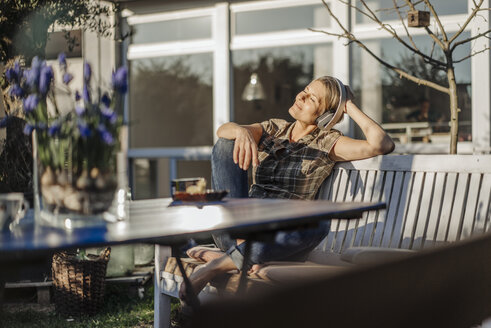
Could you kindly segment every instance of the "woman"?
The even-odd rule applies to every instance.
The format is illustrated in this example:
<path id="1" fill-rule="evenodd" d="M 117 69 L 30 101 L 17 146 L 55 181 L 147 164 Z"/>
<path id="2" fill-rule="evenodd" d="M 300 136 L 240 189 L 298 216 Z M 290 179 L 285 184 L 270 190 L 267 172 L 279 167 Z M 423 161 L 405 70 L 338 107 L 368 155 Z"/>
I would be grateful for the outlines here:
<path id="1" fill-rule="evenodd" d="M 284 198 L 309 199 L 314 198 L 322 182 L 330 173 L 335 162 L 358 160 L 392 152 L 394 143 L 381 127 L 366 115 L 351 101 L 353 97 L 350 89 L 333 77 L 325 76 L 312 81 L 302 92 L 296 96 L 294 104 L 289 108 L 289 114 L 296 120 L 292 123 L 277 119 L 249 125 L 238 125 L 232 122 L 222 125 L 217 132 L 219 139 L 213 150 L 212 159 L 212 180 L 214 189 L 229 189 L 231 197 Z M 328 234 L 330 222 L 326 222 L 317 228 L 277 232 L 272 243 L 252 242 L 249 263 L 243 263 L 244 240 L 234 240 L 225 235 L 213 236 L 220 251 L 198 246 L 188 250 L 188 256 L 207 262 L 189 277 L 194 291 L 199 292 L 214 276 L 236 269 L 256 272 L 262 263 L 275 260 L 304 261 L 311 250 Z M 349 115 L 364 133 L 366 140 L 357 140 L 344 136 L 338 130 L 318 128 L 319 119 L 332 112 L 334 123 L 338 123 L 343 112 Z M 254 182 L 247 193 L 247 170 L 252 163 Z M 180 291 L 180 296 L 184 301 L 187 295 L 183 284 Z"/>

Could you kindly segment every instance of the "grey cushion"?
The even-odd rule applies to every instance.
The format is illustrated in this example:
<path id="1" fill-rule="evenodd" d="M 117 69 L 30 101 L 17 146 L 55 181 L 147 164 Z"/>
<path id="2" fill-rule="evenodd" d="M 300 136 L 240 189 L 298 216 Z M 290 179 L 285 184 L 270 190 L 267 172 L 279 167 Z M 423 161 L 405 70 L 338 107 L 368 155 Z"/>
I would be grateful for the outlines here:
<path id="1" fill-rule="evenodd" d="M 361 264 L 368 264 L 380 262 L 393 260 L 409 256 L 416 253 L 416 251 L 405 249 L 386 248 L 376 247 L 353 247 L 347 249 L 341 254 L 340 259 L 347 262 L 358 265 Z"/>

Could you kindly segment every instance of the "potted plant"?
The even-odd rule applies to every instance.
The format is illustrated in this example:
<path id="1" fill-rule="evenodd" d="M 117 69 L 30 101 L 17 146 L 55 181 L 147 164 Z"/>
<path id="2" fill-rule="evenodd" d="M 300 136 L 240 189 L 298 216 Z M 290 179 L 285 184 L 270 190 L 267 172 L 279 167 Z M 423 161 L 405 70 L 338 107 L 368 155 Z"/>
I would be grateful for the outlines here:
<path id="1" fill-rule="evenodd" d="M 86 225 L 97 218 L 111 206 L 117 186 L 116 175 L 116 156 L 120 148 L 119 135 L 122 122 L 115 109 L 120 97 L 127 92 L 127 68 L 121 67 L 112 74 L 111 91 L 92 90 L 92 76 L 91 66 L 87 61 L 84 65 L 84 79 L 83 90 L 75 92 L 73 96 L 74 109 L 65 114 L 56 104 L 53 67 L 34 56 L 30 68 L 24 69 L 18 61 L 6 71 L 6 76 L 12 87 L 11 95 L 22 100 L 26 124 L 23 133 L 33 136 L 33 155 L 35 160 L 34 177 L 35 195 L 40 194 L 41 200 L 40 218 L 51 225 L 73 228 L 75 223 Z M 68 70 L 65 54 L 60 54 L 58 60 L 63 78 L 63 84 L 67 90 L 73 76 Z M 48 114 L 48 104 L 52 104 L 55 114 Z"/>

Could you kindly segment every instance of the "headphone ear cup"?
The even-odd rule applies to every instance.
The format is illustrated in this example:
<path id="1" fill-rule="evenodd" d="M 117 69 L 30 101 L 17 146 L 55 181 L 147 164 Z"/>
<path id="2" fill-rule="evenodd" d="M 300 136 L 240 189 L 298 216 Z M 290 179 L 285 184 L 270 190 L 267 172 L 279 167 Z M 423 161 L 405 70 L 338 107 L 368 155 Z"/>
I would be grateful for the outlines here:
<path id="1" fill-rule="evenodd" d="M 325 129 L 334 117 L 335 116 L 335 112 L 329 111 L 327 112 L 326 112 L 317 118 L 316 121 L 317 126 L 321 129 Z"/>

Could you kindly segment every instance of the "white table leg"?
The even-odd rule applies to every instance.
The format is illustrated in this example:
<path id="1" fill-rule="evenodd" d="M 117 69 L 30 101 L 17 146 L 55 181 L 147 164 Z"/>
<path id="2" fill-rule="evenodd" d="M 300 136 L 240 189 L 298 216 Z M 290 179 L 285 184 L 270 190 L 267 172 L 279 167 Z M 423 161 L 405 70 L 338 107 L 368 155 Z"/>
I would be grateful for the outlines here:
<path id="1" fill-rule="evenodd" d="M 161 272 L 164 268 L 167 258 L 171 256 L 171 248 L 167 246 L 155 245 L 155 260 L 154 283 L 154 327 L 163 328 L 170 328 L 171 297 L 162 293 L 160 288 L 161 286 Z"/>

